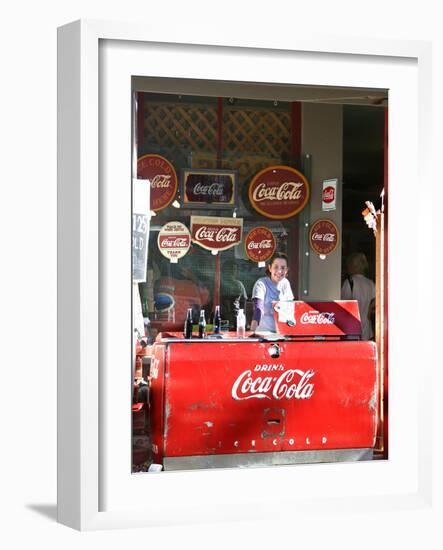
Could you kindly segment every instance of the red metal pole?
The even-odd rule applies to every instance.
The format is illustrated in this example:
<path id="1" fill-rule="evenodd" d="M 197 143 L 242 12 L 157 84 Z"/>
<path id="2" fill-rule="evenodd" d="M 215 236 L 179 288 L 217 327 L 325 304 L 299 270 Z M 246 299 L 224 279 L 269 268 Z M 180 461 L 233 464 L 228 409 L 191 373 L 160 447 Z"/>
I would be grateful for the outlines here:
<path id="1" fill-rule="evenodd" d="M 222 141 L 223 123 L 223 100 L 220 96 L 217 100 L 217 145 L 216 143 L 217 151 L 217 168 L 220 169 L 222 165 L 223 139 Z M 215 306 L 220 304 L 220 287 L 221 273 L 220 252 L 215 257 L 214 283 L 213 302 L 213 311 L 215 311 Z"/>

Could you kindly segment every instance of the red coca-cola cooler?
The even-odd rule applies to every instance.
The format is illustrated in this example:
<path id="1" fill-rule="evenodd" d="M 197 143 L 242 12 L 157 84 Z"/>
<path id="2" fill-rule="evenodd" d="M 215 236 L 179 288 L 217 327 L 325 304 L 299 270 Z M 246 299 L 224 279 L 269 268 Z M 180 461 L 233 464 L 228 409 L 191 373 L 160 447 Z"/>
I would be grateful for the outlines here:
<path id="1" fill-rule="evenodd" d="M 309 302 L 274 302 L 277 332 L 239 339 L 233 333 L 225 333 L 222 338 L 186 339 L 179 333 L 164 334 L 154 343 L 151 364 L 151 423 L 153 459 L 167 470 L 239 466 L 364 460 L 372 458 L 376 437 L 378 417 L 378 383 L 376 346 L 374 342 L 360 340 L 360 320 L 357 301 Z"/>

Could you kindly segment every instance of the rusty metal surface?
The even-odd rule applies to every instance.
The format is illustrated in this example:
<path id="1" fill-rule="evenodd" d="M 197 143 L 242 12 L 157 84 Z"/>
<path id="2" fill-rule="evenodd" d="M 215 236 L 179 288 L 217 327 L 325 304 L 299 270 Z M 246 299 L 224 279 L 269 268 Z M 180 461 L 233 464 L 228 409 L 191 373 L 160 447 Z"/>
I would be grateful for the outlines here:
<path id="1" fill-rule="evenodd" d="M 164 457 L 181 457 L 247 454 L 304 451 L 316 451 L 321 452 L 340 449 L 373 448 L 378 418 L 377 409 L 378 404 L 376 348 L 373 342 L 354 341 L 344 342 L 279 342 L 279 357 L 271 357 L 271 348 L 275 343 L 246 341 L 216 341 L 201 343 L 197 341 L 187 344 L 171 342 L 155 344 L 151 367 L 152 384 L 151 393 L 152 436 L 154 460 L 161 463 Z"/>
<path id="2" fill-rule="evenodd" d="M 340 450 L 308 451 L 297 451 L 256 453 L 252 454 L 248 453 L 243 453 L 223 455 L 211 455 L 180 457 L 164 457 L 164 471 L 222 468 L 243 467 L 262 467 L 276 465 L 311 464 L 318 463 L 368 461 L 373 459 L 373 449 L 342 449 Z"/>

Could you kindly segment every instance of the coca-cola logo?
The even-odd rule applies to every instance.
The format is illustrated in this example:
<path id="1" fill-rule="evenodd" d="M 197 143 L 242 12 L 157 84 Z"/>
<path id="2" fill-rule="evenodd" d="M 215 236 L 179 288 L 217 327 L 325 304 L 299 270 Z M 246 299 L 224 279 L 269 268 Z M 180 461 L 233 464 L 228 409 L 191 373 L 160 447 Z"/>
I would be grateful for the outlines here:
<path id="1" fill-rule="evenodd" d="M 194 216 L 191 219 L 191 232 L 192 240 L 204 248 L 211 250 L 224 250 L 237 245 L 241 242 L 242 234 L 243 220 L 239 218 L 214 218 Z"/>
<path id="2" fill-rule="evenodd" d="M 267 250 L 272 249 L 273 244 L 271 239 L 266 239 L 260 242 L 249 242 L 247 245 L 247 249 L 250 250 Z"/>
<path id="3" fill-rule="evenodd" d="M 189 247 L 189 237 L 169 237 L 165 236 L 167 237 L 162 237 L 160 240 L 160 246 L 163 248 L 184 248 Z"/>
<path id="4" fill-rule="evenodd" d="M 299 321 L 303 324 L 312 324 L 321 325 L 328 324 L 333 325 L 335 322 L 335 315 L 331 312 L 326 312 L 310 311 L 308 312 L 304 312 L 301 316 Z"/>
<path id="5" fill-rule="evenodd" d="M 335 197 L 335 191 L 334 187 L 330 186 L 328 186 L 323 190 L 322 201 L 326 203 L 330 203 L 334 201 Z"/>
<path id="6" fill-rule="evenodd" d="M 294 182 L 285 182 L 277 186 L 270 187 L 263 182 L 258 184 L 252 193 L 252 198 L 255 202 L 268 201 L 300 200 L 302 198 L 303 188 L 303 184 Z"/>
<path id="7" fill-rule="evenodd" d="M 305 371 L 298 369 L 288 369 L 276 375 L 255 375 L 256 368 L 254 372 L 250 369 L 242 372 L 237 378 L 233 384 L 231 392 L 233 400 L 264 399 L 274 400 L 289 399 L 310 399 L 314 392 L 314 385 L 311 380 L 315 373 L 312 369 Z"/>
<path id="8" fill-rule="evenodd" d="M 263 262 L 268 260 L 274 252 L 276 245 L 275 237 L 269 229 L 265 227 L 255 227 L 247 235 L 245 239 L 245 250 L 249 259 L 255 262 Z"/>
<path id="9" fill-rule="evenodd" d="M 137 177 L 140 179 L 149 179 L 151 183 L 150 196 L 150 209 L 154 211 L 158 211 L 167 207 L 173 200 L 176 194 L 178 186 L 177 176 L 174 168 L 170 162 L 165 158 L 159 155 L 153 154 L 148 154 L 139 158 L 137 164 Z"/>
<path id="10" fill-rule="evenodd" d="M 151 181 L 151 189 L 169 189 L 171 185 L 171 175 L 165 174 L 156 174 Z"/>
<path id="11" fill-rule="evenodd" d="M 204 195 L 208 196 L 219 197 L 223 195 L 224 189 L 223 184 L 219 183 L 205 184 L 198 182 L 196 186 L 195 186 L 193 190 L 195 195 Z"/>
<path id="12" fill-rule="evenodd" d="M 320 255 L 326 255 L 331 253 L 337 248 L 339 236 L 339 231 L 335 223 L 330 220 L 322 219 L 315 222 L 311 227 L 309 235 L 310 245 L 313 250 Z"/>
<path id="13" fill-rule="evenodd" d="M 184 197 L 183 202 L 184 206 L 191 206 L 195 204 L 198 206 L 213 204 L 221 208 L 231 207 L 235 205 L 235 190 L 236 188 L 235 181 L 236 176 L 234 171 L 211 170 L 184 170 L 182 174 L 183 181 Z"/>
<path id="14" fill-rule="evenodd" d="M 336 209 L 337 188 L 338 180 L 336 179 L 329 179 L 323 181 L 322 199 L 322 211 L 332 211 Z"/>
<path id="15" fill-rule="evenodd" d="M 284 219 L 295 215 L 301 211 L 306 205 L 309 199 L 310 190 L 308 182 L 304 175 L 292 167 L 284 166 L 272 166 L 261 171 L 254 177 L 249 186 L 249 199 L 253 208 L 266 217 L 276 219 Z"/>
<path id="16" fill-rule="evenodd" d="M 337 236 L 333 233 L 325 233 L 313 232 L 312 235 L 312 240 L 314 241 L 331 242 L 335 242 L 335 237 Z"/>
<path id="17" fill-rule="evenodd" d="M 188 228 L 180 222 L 172 221 L 164 225 L 161 229 L 158 236 L 158 247 L 161 253 L 165 256 L 172 262 L 176 262 L 188 252 L 191 244 L 191 237 Z"/>
<path id="18" fill-rule="evenodd" d="M 195 239 L 203 241 L 204 240 L 214 242 L 227 242 L 234 243 L 239 241 L 238 237 L 239 233 L 239 228 L 227 227 L 223 227 L 217 228 L 212 227 L 202 226 L 196 230 L 195 235 Z"/>

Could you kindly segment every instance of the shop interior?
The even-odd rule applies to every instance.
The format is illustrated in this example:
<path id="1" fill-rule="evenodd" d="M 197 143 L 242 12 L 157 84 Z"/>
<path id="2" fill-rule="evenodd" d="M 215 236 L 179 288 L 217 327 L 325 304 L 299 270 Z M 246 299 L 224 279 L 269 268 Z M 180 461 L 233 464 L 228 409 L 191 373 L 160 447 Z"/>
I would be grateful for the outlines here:
<path id="1" fill-rule="evenodd" d="M 346 271 L 346 259 L 352 252 L 363 252 L 368 260 L 367 276 L 375 282 L 377 257 L 374 235 L 361 217 L 367 200 L 380 208 L 382 191 L 386 188 L 387 120 L 388 90 L 312 86 L 278 85 L 199 81 L 181 81 L 177 79 L 133 78 L 133 111 L 134 125 L 133 139 L 134 163 L 145 156 L 156 155 L 167 159 L 176 171 L 177 191 L 161 209 L 150 211 L 149 241 L 147 255 L 146 280 L 138 283 L 142 311 L 148 343 L 152 342 L 160 331 L 182 331 L 188 309 L 192 308 L 193 322 L 197 324 L 200 311 L 204 310 L 210 331 L 216 304 L 220 305 L 224 331 L 234 330 L 238 308 L 245 309 L 247 329 L 252 319 L 251 293 L 255 281 L 265 273 L 266 268 L 248 257 L 244 244 L 244 237 L 257 225 L 267 227 L 275 237 L 275 249 L 288 255 L 288 277 L 297 300 L 339 300 Z M 243 243 L 216 254 L 192 242 L 188 254 L 172 263 L 158 248 L 159 231 L 169 222 L 177 220 L 189 228 L 191 216 L 200 216 L 241 219 L 243 225 Z M 250 203 L 248 189 L 256 173 L 273 166 L 290 166 L 303 174 L 309 182 L 310 194 L 308 204 L 294 216 L 277 218 L 265 217 Z M 185 204 L 184 170 L 197 170 L 235 172 L 236 202 L 219 208 L 209 201 L 202 205 Z M 314 252 L 309 244 L 309 227 L 320 218 L 331 220 L 338 229 L 338 246 L 325 257 Z M 325 212 L 322 208 L 322 185 L 325 180 L 336 180 L 336 208 Z M 134 448 L 133 471 L 140 471 L 150 462 L 147 441 Z M 143 434 L 148 419 L 135 420 L 136 433 Z M 148 377 L 146 367 L 141 371 L 139 363 L 138 378 Z M 134 177 L 143 178 L 138 172 Z"/>
<path id="2" fill-rule="evenodd" d="M 229 279 L 242 281 L 241 304 L 245 309 L 249 323 L 251 315 L 250 296 L 254 282 L 263 272 L 263 268 L 247 259 L 243 245 L 221 252 L 219 258 L 193 243 L 188 254 L 175 265 L 160 254 L 157 245 L 158 230 L 168 221 L 177 220 L 188 226 L 191 215 L 232 216 L 243 219 L 243 234 L 259 222 L 269 228 L 276 238 L 276 249 L 287 253 L 290 270 L 288 276 L 297 299 L 338 299 L 345 271 L 345 258 L 353 252 L 363 252 L 368 260 L 368 276 L 375 280 L 375 240 L 362 220 L 361 214 L 367 200 L 378 206 L 384 185 L 384 150 L 386 90 L 329 89 L 300 87 L 260 88 L 251 95 L 267 96 L 271 99 L 243 98 L 251 90 L 244 86 L 230 84 L 231 91 L 242 97 L 223 97 L 136 91 L 136 154 L 138 158 L 151 154 L 161 155 L 169 160 L 175 168 L 178 181 L 182 169 L 224 169 L 237 171 L 238 199 L 235 207 L 219 210 L 210 205 L 205 209 L 196 210 L 182 205 L 180 184 L 173 200 L 151 217 L 148 259 L 149 281 L 139 286 L 144 317 L 149 318 L 154 335 L 158 330 L 182 329 L 186 307 L 193 306 L 195 316 L 204 307 L 208 322 L 213 312 L 214 275 L 217 269 L 225 275 L 221 280 L 220 298 L 222 313 L 232 329 L 234 322 L 231 294 L 238 289 L 229 289 Z M 288 165 L 296 168 L 306 175 L 311 187 L 310 204 L 296 216 L 284 219 L 266 219 L 251 207 L 248 198 L 248 185 L 255 174 L 267 166 Z M 311 253 L 304 225 L 321 216 L 318 195 L 322 179 L 338 178 L 336 210 L 327 213 L 340 230 L 339 248 L 323 262 Z M 172 308 L 169 290 L 171 280 L 178 283 L 177 303 Z M 136 79 L 136 89 L 153 87 L 152 79 Z"/>

